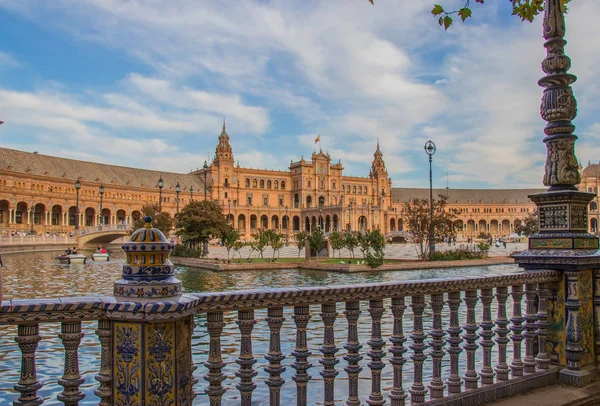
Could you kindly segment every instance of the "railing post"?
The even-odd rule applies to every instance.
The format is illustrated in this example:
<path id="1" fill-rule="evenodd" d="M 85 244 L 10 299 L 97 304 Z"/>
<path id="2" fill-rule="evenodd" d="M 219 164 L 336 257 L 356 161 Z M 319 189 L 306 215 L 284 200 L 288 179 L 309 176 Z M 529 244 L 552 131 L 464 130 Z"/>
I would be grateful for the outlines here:
<path id="1" fill-rule="evenodd" d="M 193 297 L 181 297 L 181 282 L 174 277 L 174 268 L 168 257 L 173 247 L 160 231 L 151 227 L 151 217 L 145 217 L 145 228 L 135 231 L 123 246 L 126 253 L 126 262 L 123 266 L 122 278 L 114 284 L 115 301 L 105 303 L 106 316 L 112 321 L 114 357 L 112 361 L 113 405 L 163 405 L 188 406 L 192 404 L 191 338 L 194 323 L 190 307 Z"/>
<path id="2" fill-rule="evenodd" d="M 393 354 L 390 362 L 393 367 L 393 387 L 390 392 L 391 406 L 404 406 L 406 401 L 407 395 L 403 388 L 403 366 L 406 361 L 403 355 L 407 350 L 403 345 L 407 340 L 404 335 L 403 326 L 403 316 L 406 308 L 404 296 L 397 298 L 391 298 L 391 308 L 394 320 L 393 325 L 393 334 L 390 340 L 393 346 L 388 350 Z"/>
<path id="3" fill-rule="evenodd" d="M 425 399 L 426 389 L 423 383 L 423 364 L 427 357 L 424 353 L 425 348 L 426 348 L 424 343 L 425 335 L 423 329 L 423 314 L 425 307 L 425 301 L 424 296 L 412 296 L 411 301 L 411 305 L 414 317 L 413 324 L 413 332 L 410 336 L 413 342 L 409 347 L 413 350 L 413 354 L 411 357 L 414 363 L 414 377 L 413 384 L 409 390 L 411 394 L 411 404 L 415 404 L 424 403 Z"/>
<path id="4" fill-rule="evenodd" d="M 44 384 L 37 378 L 37 374 L 35 358 L 35 354 L 38 344 L 41 339 L 39 332 L 39 324 L 18 324 L 18 335 L 15 339 L 21 351 L 22 358 L 20 379 L 14 388 L 21 394 L 17 400 L 12 403 L 16 406 L 35 406 L 43 403 L 43 398 L 36 393 Z"/>
<path id="5" fill-rule="evenodd" d="M 513 377 L 523 376 L 524 365 L 522 361 L 522 342 L 524 338 L 522 334 L 523 328 L 522 324 L 524 320 L 522 316 L 522 309 L 523 285 L 515 285 L 511 287 L 511 294 L 513 301 L 513 316 L 510 318 L 511 324 L 509 328 L 512 333 L 510 338 L 513 343 L 513 360 L 510 365 L 511 371 Z"/>
<path id="6" fill-rule="evenodd" d="M 348 333 L 347 342 L 344 346 L 348 353 L 344 357 L 348 364 L 344 369 L 348 375 L 348 398 L 345 404 L 347 406 L 360 406 L 361 404 L 358 395 L 358 377 L 362 369 L 358 364 L 363 358 L 359 353 L 362 346 L 359 341 L 357 324 L 361 311 L 359 302 L 346 302 L 344 313 L 346 316 L 348 327 Z"/>
<path id="7" fill-rule="evenodd" d="M 497 317 L 495 321 L 497 327 L 495 329 L 496 336 L 495 340 L 498 345 L 498 363 L 496 366 L 495 370 L 498 381 L 505 381 L 509 379 L 509 368 L 507 364 L 507 346 L 510 341 L 507 337 L 509 330 L 507 327 L 508 323 L 506 308 L 506 304 L 508 297 L 508 287 L 497 287 L 495 296 L 498 304 L 497 313 Z"/>
<path id="8" fill-rule="evenodd" d="M 441 313 L 444 303 L 444 294 L 435 294 L 431 296 L 431 306 L 433 313 L 432 328 L 430 334 L 431 338 L 430 345 L 432 349 L 430 353 L 433 362 L 432 373 L 432 378 L 429 387 L 431 399 L 438 399 L 443 398 L 445 386 L 442 377 L 441 367 L 444 354 L 443 348 L 444 346 L 444 342 L 443 338 L 445 334 L 442 328 L 442 320 Z"/>
<path id="9" fill-rule="evenodd" d="M 320 373 L 323 378 L 324 386 L 324 400 L 323 405 L 330 406 L 335 406 L 334 395 L 334 389 L 335 379 L 339 373 L 334 366 L 340 362 L 335 355 L 339 350 L 335 345 L 334 328 L 335 321 L 338 314 L 336 310 L 336 303 L 326 303 L 321 306 L 321 315 L 324 326 L 324 333 L 323 344 L 320 348 L 320 351 L 323 355 L 319 362 L 323 365 L 323 369 Z"/>
<path id="10" fill-rule="evenodd" d="M 477 291 L 466 291 L 465 294 L 464 300 L 467 306 L 467 311 L 466 322 L 463 328 L 465 332 L 462 337 L 466 342 L 463 346 L 467 354 L 466 365 L 466 370 L 464 375 L 465 389 L 477 389 L 479 377 L 475 369 L 475 353 L 478 346 L 476 342 L 478 338 L 476 333 L 479 327 L 476 322 L 475 307 L 478 299 L 477 295 Z"/>
<path id="11" fill-rule="evenodd" d="M 372 320 L 371 333 L 371 337 L 368 343 L 371 348 L 367 355 L 372 359 L 368 364 L 372 374 L 371 380 L 372 386 L 371 393 L 367 400 L 367 404 L 374 406 L 385 404 L 381 391 L 381 372 L 385 365 L 381 360 L 385 355 L 382 349 L 385 343 L 381 336 L 381 319 L 384 312 L 383 300 L 369 300 L 369 311 Z"/>
<path id="12" fill-rule="evenodd" d="M 458 311 L 461 303 L 461 292 L 449 292 L 447 301 L 450 311 L 449 325 L 446 331 L 448 334 L 446 341 L 449 345 L 447 351 L 450 356 L 450 374 L 446 381 L 448 388 L 448 392 L 451 394 L 461 393 L 462 380 L 459 374 L 459 356 L 462 350 L 460 346 L 462 340 L 460 336 L 462 330 L 459 323 Z"/>
<path id="13" fill-rule="evenodd" d="M 81 376 L 79 369 L 78 350 L 83 334 L 81 331 L 81 321 L 65 321 L 61 323 L 61 332 L 58 337 L 62 340 L 65 350 L 64 373 L 58 382 L 64 389 L 58 396 L 58 400 L 62 402 L 67 406 L 77 406 L 81 400 L 86 396 L 78 387 L 86 380 Z"/>
<path id="14" fill-rule="evenodd" d="M 208 373 L 203 377 L 209 384 L 205 389 L 205 393 L 209 396 L 210 406 L 221 406 L 222 395 L 226 392 L 221 383 L 226 379 L 222 372 L 225 365 L 222 358 L 221 343 L 221 336 L 225 323 L 223 322 L 224 318 L 222 312 L 211 312 L 207 314 L 207 321 L 206 325 L 209 335 L 209 351 L 208 358 L 204 365 L 208 369 Z"/>
<path id="15" fill-rule="evenodd" d="M 240 347 L 240 354 L 236 362 L 240 366 L 236 372 L 236 376 L 240 378 L 239 382 L 236 386 L 240 393 L 242 406 L 251 406 L 252 402 L 252 393 L 257 386 L 252 380 L 257 374 L 253 367 L 257 360 L 253 357 L 252 341 L 251 334 L 256 322 L 254 318 L 254 310 L 239 310 L 237 323 L 241 334 Z"/>
<path id="16" fill-rule="evenodd" d="M 112 335 L 111 324 L 109 320 L 98 320 L 98 329 L 96 330 L 101 346 L 101 365 L 98 373 L 94 378 L 101 384 L 94 392 L 101 400 L 98 406 L 108 406 L 112 405 L 112 378 L 111 374 L 112 356 Z"/>
<path id="17" fill-rule="evenodd" d="M 306 329 L 311 317 L 308 305 L 294 306 L 294 315 L 292 316 L 296 325 L 296 339 L 294 351 L 292 353 L 296 360 L 292 363 L 292 367 L 297 371 L 291 378 L 296 382 L 297 397 L 297 406 L 305 406 L 307 403 L 307 385 L 311 378 L 307 371 L 313 366 L 307 360 L 312 354 L 308 351 L 307 342 L 307 334 Z"/>
<path id="18" fill-rule="evenodd" d="M 280 333 L 282 325 L 284 321 L 283 312 L 283 308 L 279 307 L 277 308 L 269 308 L 267 321 L 270 331 L 269 350 L 265 358 L 269 361 L 269 365 L 265 369 L 269 374 L 269 379 L 266 380 L 266 384 L 269 386 L 270 396 L 270 405 L 276 406 L 280 406 L 280 390 L 285 381 L 281 378 L 281 374 L 287 369 L 281 366 L 281 361 L 286 359 L 281 350 L 281 346 Z"/>

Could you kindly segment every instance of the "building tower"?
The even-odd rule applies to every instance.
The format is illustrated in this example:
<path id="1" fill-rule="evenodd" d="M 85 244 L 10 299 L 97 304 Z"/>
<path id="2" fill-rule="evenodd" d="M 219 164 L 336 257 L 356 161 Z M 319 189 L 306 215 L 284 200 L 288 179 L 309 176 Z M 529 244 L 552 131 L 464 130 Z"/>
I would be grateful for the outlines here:
<path id="1" fill-rule="evenodd" d="M 212 183 L 211 187 L 213 199 L 217 199 L 222 206 L 229 210 L 233 205 L 237 205 L 237 197 L 235 197 L 233 192 L 238 185 L 235 184 L 236 180 L 234 176 L 234 159 L 231 146 L 229 142 L 230 138 L 226 130 L 226 124 L 224 118 L 221 135 L 218 138 L 218 143 L 215 150 L 215 154 L 210 172 Z"/>
<path id="2" fill-rule="evenodd" d="M 388 208 L 391 197 L 391 180 L 388 175 L 388 174 L 380 147 L 378 138 L 371 170 L 369 175 L 372 180 L 372 199 L 373 205 L 381 206 L 382 209 Z"/>

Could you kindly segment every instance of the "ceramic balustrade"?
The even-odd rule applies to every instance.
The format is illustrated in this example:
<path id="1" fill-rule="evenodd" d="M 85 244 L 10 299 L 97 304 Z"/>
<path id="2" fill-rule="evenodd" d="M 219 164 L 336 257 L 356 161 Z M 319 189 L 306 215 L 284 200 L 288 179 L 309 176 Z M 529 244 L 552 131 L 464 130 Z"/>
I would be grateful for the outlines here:
<path id="1" fill-rule="evenodd" d="M 77 405 L 85 397 L 80 388 L 83 380 L 78 361 L 78 347 L 83 335 L 82 322 L 98 320 L 96 333 L 100 342 L 100 368 L 95 377 L 99 384 L 95 391 L 101 405 L 113 404 L 114 397 L 132 389 L 131 371 L 118 374 L 117 369 L 125 369 L 153 345 L 160 349 L 164 342 L 152 343 L 144 351 L 132 330 L 113 347 L 113 334 L 124 321 L 147 322 L 154 326 L 195 315 L 207 319 L 199 328 L 207 331 L 208 354 L 206 359 L 181 369 L 191 375 L 186 377 L 190 389 L 197 380 L 192 374 L 203 375 L 205 383 L 194 387 L 212 405 L 222 405 L 227 390 L 239 391 L 239 402 L 243 405 L 269 401 L 273 405 L 281 404 L 283 398 L 295 398 L 298 405 L 305 405 L 318 400 L 308 397 L 318 393 L 324 405 L 340 404 L 340 393 L 344 392 L 344 405 L 459 404 L 467 399 L 472 402 L 494 399 L 555 382 L 558 368 L 551 364 L 545 343 L 548 339 L 548 301 L 550 289 L 563 277 L 558 271 L 534 271 L 501 276 L 471 277 L 344 286 L 267 289 L 248 291 L 185 294 L 175 301 L 137 303 L 119 301 L 108 297 L 4 302 L 0 312 L 0 324 L 18 325 L 16 340 L 22 355 L 21 379 L 13 386 L 18 393 L 14 405 L 35 405 L 44 403 L 38 392 L 43 383 L 37 378 L 35 358 L 40 339 L 39 323 L 60 323 L 60 339 L 64 345 L 64 374 L 57 382 L 65 389 L 56 397 L 66 405 Z M 223 332 L 232 312 L 236 311 L 239 349 L 235 355 L 223 352 Z M 264 323 L 268 331 L 268 348 L 263 355 L 255 353 L 256 323 Z M 293 327 L 296 340 L 289 354 L 282 352 L 281 336 Z M 257 398 L 255 390 L 260 383 L 268 386 L 268 399 Z M 223 369 L 233 362 L 239 364 L 233 378 Z M 308 331 L 319 332 L 322 342 L 308 341 Z M 269 362 L 263 367 L 255 367 L 260 355 Z M 369 379 L 370 389 L 360 385 L 360 378 Z M 507 315 L 507 299 L 512 300 L 512 314 Z M 391 385 L 382 385 L 384 375 L 391 379 Z M 176 404 L 191 404 L 191 389 L 187 400 Z M 296 384 L 285 385 L 286 376 Z M 522 315 L 522 297 L 527 307 Z M 294 373 L 289 375 L 284 373 L 289 366 Z M 449 360 L 449 370 L 441 368 Z M 191 355 L 183 361 L 192 364 Z M 342 335 L 336 324 L 344 326 Z"/>

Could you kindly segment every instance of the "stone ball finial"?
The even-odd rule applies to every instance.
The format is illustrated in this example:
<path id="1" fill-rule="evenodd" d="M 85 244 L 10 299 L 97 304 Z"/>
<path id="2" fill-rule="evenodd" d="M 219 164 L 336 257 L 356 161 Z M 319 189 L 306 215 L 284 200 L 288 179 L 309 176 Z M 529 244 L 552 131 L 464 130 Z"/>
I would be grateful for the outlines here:
<path id="1" fill-rule="evenodd" d="M 116 299 L 126 301 L 139 301 L 177 300 L 181 295 L 181 282 L 174 277 L 174 267 L 168 257 L 174 247 L 160 230 L 152 227 L 152 217 L 144 216 L 144 227 L 133 232 L 129 240 L 122 247 L 126 254 L 126 262 L 123 266 L 122 278 L 114 283 L 114 295 Z"/>

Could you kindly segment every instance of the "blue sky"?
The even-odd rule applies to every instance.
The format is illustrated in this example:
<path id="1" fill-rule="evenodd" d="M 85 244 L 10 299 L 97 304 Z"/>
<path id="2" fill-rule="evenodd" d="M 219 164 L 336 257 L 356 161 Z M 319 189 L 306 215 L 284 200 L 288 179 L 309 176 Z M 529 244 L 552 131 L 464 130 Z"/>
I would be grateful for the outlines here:
<path id="1" fill-rule="evenodd" d="M 434 158 L 434 186 L 445 187 L 447 171 L 450 187 L 540 187 L 544 161 L 543 122 L 539 117 L 541 61 L 545 57 L 539 17 L 532 25 L 510 16 L 509 0 L 497 0 L 473 5 L 474 18 L 444 33 L 430 13 L 433 1 L 377 0 L 375 8 L 365 0 L 227 0 L 221 1 L 163 0 L 0 0 L 0 118 L 6 123 L 0 127 L 0 146 L 59 156 L 168 171 L 187 172 L 201 166 L 208 155 L 212 159 L 223 116 L 240 166 L 283 169 L 303 155 L 307 159 L 315 148 L 314 139 L 320 133 L 323 150 L 343 162 L 346 174 L 367 177 L 378 137 L 394 186 L 427 187 L 428 171 L 423 145 L 430 137 L 439 147 Z M 600 160 L 600 46 L 594 27 L 594 16 L 600 15 L 600 2 L 578 0 L 572 5 L 568 17 L 567 52 L 573 59 L 572 72 L 580 78 L 574 87 L 579 103 L 577 154 L 583 163 Z M 456 0 L 443 0 L 448 10 L 460 3 Z"/>

